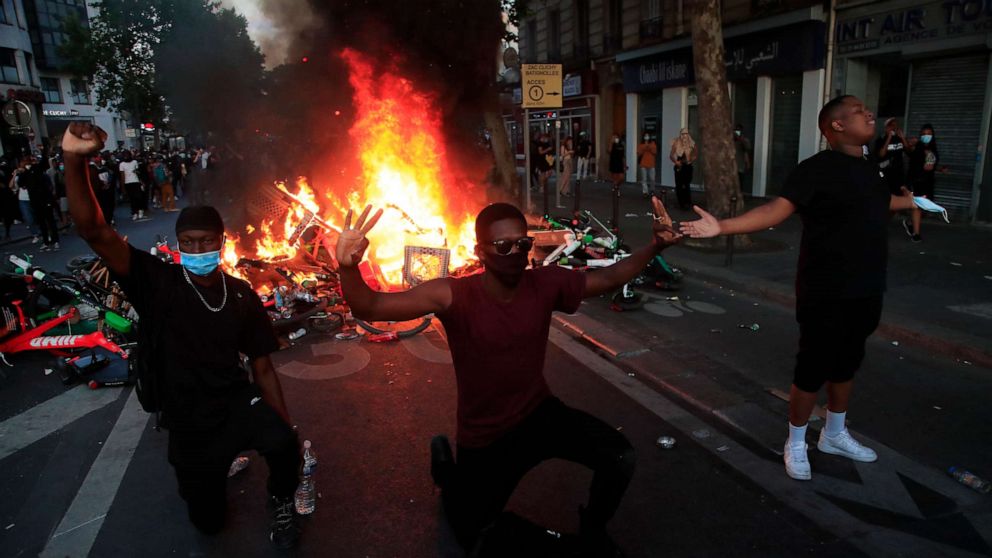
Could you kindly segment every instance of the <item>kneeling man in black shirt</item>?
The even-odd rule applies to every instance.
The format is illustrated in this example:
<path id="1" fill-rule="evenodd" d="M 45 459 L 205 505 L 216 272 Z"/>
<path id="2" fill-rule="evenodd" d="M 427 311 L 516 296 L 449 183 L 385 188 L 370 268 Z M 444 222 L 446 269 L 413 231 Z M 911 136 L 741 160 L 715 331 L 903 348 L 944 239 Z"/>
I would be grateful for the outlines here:
<path id="1" fill-rule="evenodd" d="M 857 97 L 847 95 L 832 100 L 821 109 L 818 121 L 820 130 L 832 147 L 805 160 L 790 173 L 779 198 L 735 218 L 719 220 L 696 206 L 700 220 L 681 224 L 683 233 L 696 238 L 756 232 L 779 224 L 794 212 L 800 215 L 803 225 L 796 283 L 797 317 L 801 334 L 789 406 L 790 435 L 784 450 L 785 471 L 792 479 L 809 480 L 812 476 L 807 455 L 806 428 L 820 389 L 826 384 L 828 406 L 826 423 L 816 445 L 821 452 L 842 456 L 865 463 L 877 460 L 876 452 L 855 440 L 846 429 L 845 420 L 855 373 L 864 358 L 866 340 L 879 324 L 886 281 L 887 247 L 887 227 L 891 211 L 915 208 L 912 193 L 902 187 L 900 195 L 892 195 L 878 165 L 866 157 L 863 147 L 875 137 L 875 117 Z"/>
<path id="2" fill-rule="evenodd" d="M 229 466 L 239 452 L 252 448 L 266 458 L 270 471 L 268 486 L 273 516 L 270 538 L 279 547 L 294 546 L 300 535 L 292 504 L 301 460 L 298 441 L 290 423 L 278 378 L 268 355 L 278 349 L 278 344 L 260 300 L 248 284 L 218 270 L 224 239 L 224 224 L 216 209 L 204 206 L 186 207 L 177 219 L 176 230 L 182 265 L 170 265 L 126 243 L 108 224 L 95 199 L 86 170 L 86 158 L 98 154 L 107 135 L 92 124 L 72 123 L 63 137 L 66 182 L 72 217 L 80 234 L 114 274 L 141 318 L 141 326 L 153 332 L 141 358 L 152 359 L 162 372 L 158 389 L 163 424 L 169 431 L 168 458 L 176 473 L 181 497 L 186 501 L 191 522 L 204 533 L 215 533 L 223 527 L 226 510 L 226 482 Z M 241 353 L 250 358 L 253 384 L 241 364 Z"/>

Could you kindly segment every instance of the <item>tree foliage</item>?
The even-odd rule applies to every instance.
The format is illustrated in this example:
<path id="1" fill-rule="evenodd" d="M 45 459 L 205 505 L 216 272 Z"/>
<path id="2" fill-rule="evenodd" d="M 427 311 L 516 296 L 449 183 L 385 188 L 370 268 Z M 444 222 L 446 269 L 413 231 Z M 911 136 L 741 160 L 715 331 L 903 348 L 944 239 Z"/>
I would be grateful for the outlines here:
<path id="1" fill-rule="evenodd" d="M 78 76 L 90 77 L 96 87 L 98 105 L 129 112 L 134 119 L 161 123 L 166 120 L 187 131 L 213 132 L 233 129 L 258 96 L 262 74 L 263 57 L 249 36 L 244 17 L 209 0 L 102 0 L 92 5 L 99 11 L 87 27 L 78 20 L 68 20 L 63 27 L 70 40 L 60 48 L 60 53 L 69 61 L 67 69 Z"/>

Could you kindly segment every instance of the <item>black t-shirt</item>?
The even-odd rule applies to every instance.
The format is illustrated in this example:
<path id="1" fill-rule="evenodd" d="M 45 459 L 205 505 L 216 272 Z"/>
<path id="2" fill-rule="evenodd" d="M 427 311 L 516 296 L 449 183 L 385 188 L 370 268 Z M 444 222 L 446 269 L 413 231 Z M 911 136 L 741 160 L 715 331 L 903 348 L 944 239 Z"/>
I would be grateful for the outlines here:
<path id="1" fill-rule="evenodd" d="M 909 153 L 908 176 L 908 181 L 911 189 L 915 191 L 921 188 L 929 188 L 929 192 L 932 196 L 932 191 L 935 180 L 935 173 L 939 159 L 939 155 L 936 149 L 919 142 L 913 151 Z"/>
<path id="2" fill-rule="evenodd" d="M 889 218 L 890 193 L 880 171 L 874 162 L 835 151 L 827 150 L 806 159 L 791 172 L 780 194 L 795 205 L 803 223 L 796 287 L 798 302 L 859 298 L 882 295 L 886 285 L 887 243 L 887 226 Z"/>
<path id="3" fill-rule="evenodd" d="M 887 147 L 884 155 L 879 156 L 879 152 L 885 144 L 886 140 L 886 136 L 882 136 L 876 140 L 872 154 L 877 158 L 879 168 L 883 173 L 891 193 L 900 193 L 901 187 L 906 185 L 905 179 L 904 160 L 905 146 L 901 139 L 894 135 Z"/>
<path id="4" fill-rule="evenodd" d="M 609 156 L 609 173 L 619 174 L 625 172 L 624 156 L 625 156 L 623 144 L 619 142 L 611 144 Z"/>
<path id="5" fill-rule="evenodd" d="M 553 150 L 550 142 L 538 140 L 535 145 L 534 159 L 535 167 L 538 171 L 545 172 L 552 170 L 552 163 L 548 159 L 548 155 L 553 155 Z"/>
<path id="6" fill-rule="evenodd" d="M 577 157 L 584 158 L 589 158 L 592 154 L 592 145 L 590 141 L 585 139 L 580 139 L 578 143 L 576 153 Z"/>
<path id="7" fill-rule="evenodd" d="M 191 286 L 186 280 L 181 265 L 168 264 L 132 246 L 129 276 L 117 279 L 141 318 L 141 327 L 156 327 L 159 333 L 157 354 L 142 357 L 158 359 L 159 369 L 164 371 L 163 412 L 165 423 L 173 430 L 200 430 L 214 428 L 227 417 L 228 398 L 249 384 L 247 372 L 240 365 L 240 352 L 252 359 L 278 351 L 278 343 L 269 320 L 257 295 L 246 282 L 226 275 L 227 301 L 220 313 L 209 311 L 196 293 L 198 290 L 209 305 L 217 309 L 223 299 L 223 287 L 219 283 L 214 287 Z"/>

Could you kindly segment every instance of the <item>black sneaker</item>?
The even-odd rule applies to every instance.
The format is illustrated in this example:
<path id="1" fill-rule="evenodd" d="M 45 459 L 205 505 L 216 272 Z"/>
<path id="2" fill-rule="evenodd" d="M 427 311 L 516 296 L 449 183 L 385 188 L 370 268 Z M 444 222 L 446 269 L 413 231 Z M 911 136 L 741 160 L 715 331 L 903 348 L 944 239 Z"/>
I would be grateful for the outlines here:
<path id="1" fill-rule="evenodd" d="M 913 243 L 918 243 L 922 242 L 922 240 L 921 235 L 917 234 L 914 234 L 910 236 Z"/>
<path id="2" fill-rule="evenodd" d="M 450 486 L 455 472 L 455 462 L 450 443 L 446 436 L 442 435 L 438 435 L 433 437 L 430 444 L 431 458 L 431 475 L 435 485 L 443 490 Z"/>
<path id="3" fill-rule="evenodd" d="M 907 219 L 903 219 L 902 222 L 902 226 L 907 235 L 908 236 L 912 238 L 914 236 L 912 231 L 912 227 L 910 221 Z"/>
<path id="4" fill-rule="evenodd" d="M 277 547 L 283 549 L 293 548 L 297 544 L 300 537 L 300 530 L 295 513 L 293 497 L 281 498 L 270 496 L 270 506 L 272 514 L 272 521 L 270 529 L 270 540 Z"/>

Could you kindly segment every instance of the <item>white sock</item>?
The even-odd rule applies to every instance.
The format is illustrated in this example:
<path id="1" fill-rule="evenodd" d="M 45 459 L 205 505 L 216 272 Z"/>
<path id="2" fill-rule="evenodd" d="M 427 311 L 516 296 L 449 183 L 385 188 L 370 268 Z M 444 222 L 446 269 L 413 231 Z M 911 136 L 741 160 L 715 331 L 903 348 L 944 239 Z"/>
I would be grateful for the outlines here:
<path id="1" fill-rule="evenodd" d="M 805 444 L 805 440 L 807 427 L 808 423 L 801 426 L 793 426 L 790 421 L 789 426 L 789 444 L 799 446 Z"/>
<path id="2" fill-rule="evenodd" d="M 835 436 L 842 432 L 845 428 L 846 412 L 837 413 L 827 410 L 826 413 L 826 425 L 824 430 L 828 436 Z"/>

